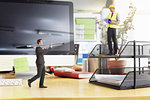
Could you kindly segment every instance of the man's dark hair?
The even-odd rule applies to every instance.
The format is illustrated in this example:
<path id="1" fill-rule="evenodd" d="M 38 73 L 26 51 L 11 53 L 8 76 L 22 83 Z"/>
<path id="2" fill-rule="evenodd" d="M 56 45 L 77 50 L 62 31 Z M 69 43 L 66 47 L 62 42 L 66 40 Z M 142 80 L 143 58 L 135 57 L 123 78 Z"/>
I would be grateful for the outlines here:
<path id="1" fill-rule="evenodd" d="M 38 39 L 37 42 L 38 45 L 42 39 Z"/>

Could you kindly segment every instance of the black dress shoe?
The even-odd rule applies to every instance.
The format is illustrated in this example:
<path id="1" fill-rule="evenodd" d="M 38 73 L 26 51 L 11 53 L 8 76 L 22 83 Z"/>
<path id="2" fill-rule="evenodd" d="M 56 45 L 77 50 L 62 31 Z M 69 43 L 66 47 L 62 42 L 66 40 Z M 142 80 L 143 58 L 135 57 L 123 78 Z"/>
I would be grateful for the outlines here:
<path id="1" fill-rule="evenodd" d="M 31 87 L 31 83 L 28 79 L 28 86 Z"/>
<path id="2" fill-rule="evenodd" d="M 47 88 L 47 86 L 39 86 L 39 88 Z"/>

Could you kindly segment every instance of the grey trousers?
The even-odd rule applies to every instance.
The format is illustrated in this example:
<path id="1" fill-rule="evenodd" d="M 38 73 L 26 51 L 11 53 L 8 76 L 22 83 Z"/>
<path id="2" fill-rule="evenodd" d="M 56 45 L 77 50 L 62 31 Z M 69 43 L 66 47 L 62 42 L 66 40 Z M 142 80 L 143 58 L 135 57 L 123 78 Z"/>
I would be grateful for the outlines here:
<path id="1" fill-rule="evenodd" d="M 45 66 L 41 64 L 42 65 L 37 64 L 37 75 L 33 76 L 30 80 L 29 78 L 29 82 L 31 82 L 31 83 L 35 81 L 36 79 L 40 78 L 40 81 L 39 86 L 43 86 L 45 75 Z"/>

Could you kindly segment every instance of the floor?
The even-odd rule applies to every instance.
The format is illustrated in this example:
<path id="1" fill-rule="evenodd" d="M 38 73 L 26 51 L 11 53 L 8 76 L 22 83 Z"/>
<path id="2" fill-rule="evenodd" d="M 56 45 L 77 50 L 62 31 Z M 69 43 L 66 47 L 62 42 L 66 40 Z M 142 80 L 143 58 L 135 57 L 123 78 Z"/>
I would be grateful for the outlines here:
<path id="1" fill-rule="evenodd" d="M 47 89 L 42 89 L 38 88 L 38 84 L 39 80 L 32 83 L 32 87 L 30 89 L 27 85 L 27 81 L 25 80 L 23 81 L 23 85 L 21 86 L 0 86 L 0 100 L 4 99 L 19 100 L 28 100 L 32 99 L 40 100 L 41 98 L 44 100 L 78 100 L 102 100 L 150 100 L 150 88 L 133 89 L 127 90 L 117 90 L 109 88 L 96 85 L 88 83 L 88 79 L 78 79 L 64 78 L 56 77 L 52 75 L 46 75 L 45 81 L 45 85 L 49 86 L 48 87 Z M 1 78 L 14 78 L 14 75 L 12 74 L 0 74 Z"/>

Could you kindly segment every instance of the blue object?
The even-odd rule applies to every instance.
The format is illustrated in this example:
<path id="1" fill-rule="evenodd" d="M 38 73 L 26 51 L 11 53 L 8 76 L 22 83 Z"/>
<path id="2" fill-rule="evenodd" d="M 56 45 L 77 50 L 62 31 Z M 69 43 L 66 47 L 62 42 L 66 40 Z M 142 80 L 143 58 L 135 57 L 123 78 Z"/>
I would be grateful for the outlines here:
<path id="1" fill-rule="evenodd" d="M 109 24 L 110 24 L 111 19 L 104 19 L 105 22 Z"/>
<path id="2" fill-rule="evenodd" d="M 83 63 L 82 58 L 78 58 L 78 63 L 82 63 L 82 61 Z"/>
<path id="3" fill-rule="evenodd" d="M 83 58 L 88 58 L 88 54 L 83 54 Z"/>

